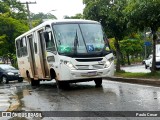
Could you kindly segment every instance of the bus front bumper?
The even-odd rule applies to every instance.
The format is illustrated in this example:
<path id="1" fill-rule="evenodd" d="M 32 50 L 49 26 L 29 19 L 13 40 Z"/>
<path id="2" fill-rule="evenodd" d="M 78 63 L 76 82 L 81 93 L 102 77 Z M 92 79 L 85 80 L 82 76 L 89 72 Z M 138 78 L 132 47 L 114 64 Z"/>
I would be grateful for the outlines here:
<path id="1" fill-rule="evenodd" d="M 100 78 L 112 76 L 114 75 L 114 64 L 110 64 L 112 65 L 108 68 L 93 70 L 72 70 L 68 71 L 68 75 L 64 77 L 62 75 L 61 80 L 63 81 L 72 80 L 87 79 L 96 78 Z"/>

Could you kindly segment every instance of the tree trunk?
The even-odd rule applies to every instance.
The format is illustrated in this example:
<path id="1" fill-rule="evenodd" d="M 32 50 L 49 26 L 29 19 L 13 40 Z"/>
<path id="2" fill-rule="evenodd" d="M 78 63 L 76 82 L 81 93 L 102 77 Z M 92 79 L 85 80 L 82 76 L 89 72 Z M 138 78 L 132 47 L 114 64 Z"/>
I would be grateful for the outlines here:
<path id="1" fill-rule="evenodd" d="M 121 65 L 125 65 L 125 58 L 123 54 L 121 54 Z"/>
<path id="2" fill-rule="evenodd" d="M 118 39 L 115 40 L 115 45 L 114 43 L 116 50 L 116 55 L 117 59 L 116 66 L 116 72 L 120 71 L 121 70 L 120 67 L 120 49 L 118 41 Z"/>
<path id="3" fill-rule="evenodd" d="M 127 60 L 129 66 L 131 64 L 129 58 L 129 54 L 127 52 Z"/>
<path id="4" fill-rule="evenodd" d="M 156 31 L 152 30 L 153 38 L 153 56 L 152 63 L 151 72 L 154 73 L 156 72 L 156 63 L 155 65 L 156 59 L 156 44 L 157 36 Z"/>

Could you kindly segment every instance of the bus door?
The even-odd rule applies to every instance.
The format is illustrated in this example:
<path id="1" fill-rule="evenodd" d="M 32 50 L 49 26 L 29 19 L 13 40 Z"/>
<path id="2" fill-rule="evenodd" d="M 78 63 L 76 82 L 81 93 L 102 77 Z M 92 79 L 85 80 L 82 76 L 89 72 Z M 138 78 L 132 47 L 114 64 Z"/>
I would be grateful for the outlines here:
<path id="1" fill-rule="evenodd" d="M 47 54 L 45 47 L 45 41 L 43 33 L 43 30 L 39 30 L 41 31 L 38 31 L 39 36 L 40 46 L 39 45 L 40 49 L 39 50 L 41 51 L 39 51 L 41 58 L 41 67 L 43 72 L 43 76 L 46 78 L 49 78 L 49 70 L 46 57 L 46 52 Z"/>
<path id="2" fill-rule="evenodd" d="M 56 56 L 57 53 L 56 48 L 54 35 L 53 35 L 51 27 L 48 25 L 46 25 L 45 28 L 44 36 L 46 45 L 47 56 L 47 60 L 49 67 L 51 67 L 56 71 L 58 71 L 59 67 L 58 69 L 57 60 L 57 56 L 56 58 L 57 54 Z M 50 73 L 50 77 L 52 74 L 53 73 Z"/>
<path id="3" fill-rule="evenodd" d="M 29 62 L 30 64 L 33 77 L 36 77 L 37 75 L 36 63 L 35 59 L 35 55 L 33 45 L 33 38 L 34 40 L 33 35 L 30 35 L 26 38 L 28 38 L 29 44 L 29 50 L 30 48 L 29 53 L 30 51 L 29 55 L 30 57 L 29 58 Z"/>

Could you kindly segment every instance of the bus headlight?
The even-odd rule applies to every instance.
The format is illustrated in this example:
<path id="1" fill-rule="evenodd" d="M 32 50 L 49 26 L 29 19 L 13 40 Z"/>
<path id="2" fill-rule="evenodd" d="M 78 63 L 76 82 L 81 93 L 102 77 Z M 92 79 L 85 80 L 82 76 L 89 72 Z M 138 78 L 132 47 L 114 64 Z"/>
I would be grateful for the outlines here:
<path id="1" fill-rule="evenodd" d="M 114 57 L 112 57 L 110 58 L 106 61 L 104 65 L 105 65 L 104 68 L 108 68 L 114 60 Z"/>
<path id="2" fill-rule="evenodd" d="M 64 61 L 64 64 L 72 70 L 75 70 L 76 68 L 72 63 L 68 61 Z"/>
<path id="3" fill-rule="evenodd" d="M 108 68 L 110 66 L 111 62 L 110 61 L 106 61 L 104 65 L 104 68 Z"/>

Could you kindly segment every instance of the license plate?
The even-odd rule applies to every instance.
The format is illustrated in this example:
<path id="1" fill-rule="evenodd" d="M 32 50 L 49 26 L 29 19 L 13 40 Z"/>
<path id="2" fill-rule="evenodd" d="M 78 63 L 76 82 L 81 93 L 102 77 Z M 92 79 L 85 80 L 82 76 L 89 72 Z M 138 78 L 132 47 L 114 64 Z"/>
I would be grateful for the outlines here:
<path id="1" fill-rule="evenodd" d="M 93 76 L 97 75 L 97 72 L 95 71 L 93 72 L 88 72 L 88 74 L 89 76 Z"/>

